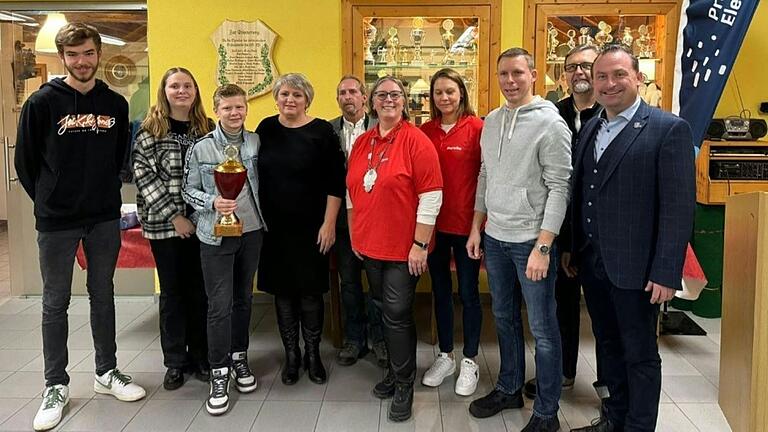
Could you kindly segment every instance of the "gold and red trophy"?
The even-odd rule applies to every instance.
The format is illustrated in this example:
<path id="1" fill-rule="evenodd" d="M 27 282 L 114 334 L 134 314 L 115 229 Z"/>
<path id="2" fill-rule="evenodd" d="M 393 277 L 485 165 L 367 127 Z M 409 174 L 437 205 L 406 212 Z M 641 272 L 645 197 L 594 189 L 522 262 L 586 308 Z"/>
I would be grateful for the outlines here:
<path id="1" fill-rule="evenodd" d="M 214 180 L 217 188 L 221 196 L 226 199 L 232 200 L 236 200 L 242 189 L 247 178 L 247 170 L 238 159 L 238 148 L 232 145 L 230 145 L 225 148 L 224 152 L 227 158 L 224 162 L 220 163 L 214 170 Z M 242 223 L 234 213 L 227 215 L 222 215 L 217 221 L 214 227 L 214 235 L 218 237 L 232 237 L 241 236 L 243 228 Z"/>

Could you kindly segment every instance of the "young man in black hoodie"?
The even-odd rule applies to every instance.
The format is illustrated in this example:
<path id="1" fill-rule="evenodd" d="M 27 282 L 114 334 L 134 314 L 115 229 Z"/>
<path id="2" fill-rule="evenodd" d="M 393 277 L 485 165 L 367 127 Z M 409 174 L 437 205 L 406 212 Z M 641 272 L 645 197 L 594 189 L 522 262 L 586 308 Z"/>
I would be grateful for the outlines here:
<path id="1" fill-rule="evenodd" d="M 46 385 L 41 406 L 34 419 L 34 430 L 48 430 L 58 425 L 69 399 L 67 365 L 68 308 L 70 299 L 74 258 L 78 244 L 82 241 L 88 263 L 87 284 L 91 308 L 90 320 L 95 352 L 96 373 L 93 391 L 115 396 L 119 400 L 132 401 L 144 398 L 145 390 L 116 368 L 115 318 L 113 277 L 120 246 L 119 218 L 121 202 L 119 172 L 129 140 L 128 103 L 95 77 L 101 54 L 101 39 L 97 30 L 88 24 L 74 23 L 63 26 L 55 38 L 58 54 L 67 71 L 67 78 L 50 81 L 29 97 L 22 109 L 18 131 L 15 164 L 20 182 L 34 203 L 43 291 L 42 332 Z"/>

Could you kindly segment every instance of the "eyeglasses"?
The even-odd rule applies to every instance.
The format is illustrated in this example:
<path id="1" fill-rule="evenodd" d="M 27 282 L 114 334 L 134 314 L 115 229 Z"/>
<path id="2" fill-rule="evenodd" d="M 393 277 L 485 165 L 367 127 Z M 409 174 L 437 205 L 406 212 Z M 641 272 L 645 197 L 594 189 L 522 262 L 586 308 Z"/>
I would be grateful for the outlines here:
<path id="1" fill-rule="evenodd" d="M 372 94 L 376 98 L 380 101 L 386 101 L 388 97 L 395 101 L 399 100 L 403 95 L 404 94 L 400 91 L 392 91 L 388 92 L 384 91 L 379 91 Z"/>
<path id="2" fill-rule="evenodd" d="M 581 63 L 576 63 L 566 64 L 564 68 L 566 72 L 575 72 L 578 67 L 581 67 L 582 70 L 586 72 L 590 71 L 592 69 L 593 63 L 591 62 L 585 62 Z"/>

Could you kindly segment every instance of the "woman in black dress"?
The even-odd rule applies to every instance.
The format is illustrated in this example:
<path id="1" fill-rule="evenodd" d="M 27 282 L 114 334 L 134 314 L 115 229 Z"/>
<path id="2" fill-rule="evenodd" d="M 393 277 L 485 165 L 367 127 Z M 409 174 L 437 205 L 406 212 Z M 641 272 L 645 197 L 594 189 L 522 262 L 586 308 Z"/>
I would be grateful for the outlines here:
<path id="1" fill-rule="evenodd" d="M 280 114 L 264 119 L 256 129 L 262 143 L 258 159 L 259 196 L 268 230 L 265 235 L 261 259 L 257 276 L 259 289 L 274 295 L 278 326 L 286 353 L 286 361 L 281 376 L 283 384 L 294 384 L 298 379 L 302 359 L 299 344 L 299 328 L 305 341 L 304 365 L 311 381 L 320 384 L 328 379 L 319 352 L 324 313 L 323 294 L 329 290 L 328 253 L 335 240 L 335 224 L 341 201 L 345 191 L 345 158 L 331 124 L 327 121 L 310 117 L 307 112 L 314 95 L 313 87 L 302 74 L 285 74 L 278 79 L 272 91 Z"/>

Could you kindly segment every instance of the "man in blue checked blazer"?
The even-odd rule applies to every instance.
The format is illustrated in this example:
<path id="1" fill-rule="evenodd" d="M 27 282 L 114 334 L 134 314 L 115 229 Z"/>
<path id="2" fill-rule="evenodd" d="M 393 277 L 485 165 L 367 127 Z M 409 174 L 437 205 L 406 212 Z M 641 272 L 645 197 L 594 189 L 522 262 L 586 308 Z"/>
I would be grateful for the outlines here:
<path id="1" fill-rule="evenodd" d="M 657 347 L 656 328 L 660 303 L 671 299 L 681 287 L 682 270 L 687 244 L 692 233 L 695 201 L 694 153 L 691 130 L 687 122 L 673 115 L 648 106 L 638 96 L 638 86 L 642 79 L 637 60 L 627 48 L 621 45 L 608 45 L 594 61 L 592 72 L 597 101 L 606 109 L 601 115 L 589 121 L 581 131 L 578 147 L 574 149 L 572 220 L 572 252 L 580 267 L 580 275 L 598 349 L 604 360 L 605 380 L 610 393 L 599 422 L 576 431 L 654 431 L 656 423 L 661 385 L 661 363 Z"/>

